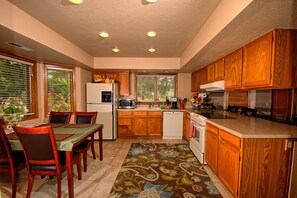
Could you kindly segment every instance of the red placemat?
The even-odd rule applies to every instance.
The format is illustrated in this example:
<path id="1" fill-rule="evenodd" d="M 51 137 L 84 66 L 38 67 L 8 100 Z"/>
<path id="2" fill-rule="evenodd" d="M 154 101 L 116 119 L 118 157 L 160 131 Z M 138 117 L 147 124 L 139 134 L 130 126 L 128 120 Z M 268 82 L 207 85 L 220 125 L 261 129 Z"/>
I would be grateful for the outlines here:
<path id="1" fill-rule="evenodd" d="M 66 128 L 86 128 L 92 125 L 93 124 L 70 124 L 66 126 L 64 127 Z"/>
<path id="2" fill-rule="evenodd" d="M 55 137 L 56 141 L 62 141 L 68 138 L 73 135 L 75 134 L 55 134 Z M 8 134 L 7 135 L 8 140 L 17 140 L 19 139 L 15 132 Z"/>

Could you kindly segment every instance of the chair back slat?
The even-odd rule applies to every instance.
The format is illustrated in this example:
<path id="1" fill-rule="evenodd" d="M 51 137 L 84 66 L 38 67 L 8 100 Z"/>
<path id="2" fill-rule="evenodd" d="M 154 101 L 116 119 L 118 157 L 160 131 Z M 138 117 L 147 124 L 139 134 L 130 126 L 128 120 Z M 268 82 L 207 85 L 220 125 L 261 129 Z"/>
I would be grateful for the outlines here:
<path id="1" fill-rule="evenodd" d="M 92 124 L 96 123 L 97 113 L 98 112 L 75 112 L 75 123 L 78 124 Z"/>
<path id="2" fill-rule="evenodd" d="M 71 117 L 72 113 L 73 112 L 55 112 L 51 111 L 49 117 L 49 124 L 56 124 L 54 123 L 63 124 L 69 124 L 70 122 Z"/>

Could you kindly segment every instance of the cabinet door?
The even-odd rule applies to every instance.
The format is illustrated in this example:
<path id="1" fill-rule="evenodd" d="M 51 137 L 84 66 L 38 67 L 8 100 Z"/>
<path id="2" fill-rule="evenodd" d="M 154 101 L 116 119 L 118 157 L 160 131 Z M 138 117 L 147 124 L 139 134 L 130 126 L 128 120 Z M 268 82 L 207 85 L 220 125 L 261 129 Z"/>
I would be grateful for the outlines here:
<path id="1" fill-rule="evenodd" d="M 215 62 L 214 76 L 214 80 L 216 81 L 220 80 L 224 80 L 225 76 L 225 67 L 224 58 L 223 58 L 219 59 L 219 60 Z"/>
<path id="2" fill-rule="evenodd" d="M 273 37 L 272 32 L 269 33 L 250 43 L 243 48 L 243 70 L 242 87 L 260 87 L 267 86 L 271 84 L 272 73 L 272 39 Z"/>
<path id="3" fill-rule="evenodd" d="M 118 136 L 121 137 L 129 137 L 133 136 L 132 129 L 132 118 L 130 117 L 119 117 L 118 120 Z"/>
<path id="4" fill-rule="evenodd" d="M 207 82 L 207 68 L 206 67 L 200 70 L 199 78 L 200 80 L 199 88 L 200 90 L 200 85 L 208 83 Z"/>
<path id="5" fill-rule="evenodd" d="M 162 117 L 149 117 L 148 120 L 148 135 L 151 136 L 156 136 L 160 137 L 162 136 L 163 128 L 163 121 Z"/>
<path id="6" fill-rule="evenodd" d="M 208 131 L 206 131 L 206 137 L 205 154 L 205 159 L 210 168 L 217 174 L 218 155 L 218 153 L 219 140 L 218 136 Z"/>
<path id="7" fill-rule="evenodd" d="M 189 136 L 190 128 L 190 114 L 186 112 L 184 112 L 184 121 L 183 136 L 184 138 L 189 141 L 190 140 Z"/>
<path id="8" fill-rule="evenodd" d="M 211 63 L 208 67 L 207 65 L 207 83 L 209 83 L 214 82 L 215 78 L 214 79 L 215 71 L 214 62 L 212 65 Z"/>
<path id="9" fill-rule="evenodd" d="M 129 72 L 119 72 L 119 79 L 120 91 L 120 95 L 124 96 L 128 96 L 129 94 L 129 85 L 130 87 L 129 78 Z"/>
<path id="10" fill-rule="evenodd" d="M 225 88 L 228 89 L 237 89 L 241 88 L 242 69 L 242 48 L 232 53 L 225 57 Z"/>
<path id="11" fill-rule="evenodd" d="M 193 92 L 197 92 L 198 90 L 198 81 L 197 83 L 198 79 L 198 71 L 197 71 L 191 74 L 191 91 Z"/>
<path id="12" fill-rule="evenodd" d="M 147 133 L 148 129 L 147 120 L 146 112 L 134 112 L 133 121 L 133 135 L 136 136 L 145 136 L 149 135 Z M 135 115 L 135 114 L 139 114 L 140 115 Z"/>
<path id="13" fill-rule="evenodd" d="M 232 146 L 224 140 L 220 139 L 219 143 L 218 156 L 218 176 L 224 184 L 229 190 L 233 195 L 235 197 L 237 197 L 238 184 L 239 178 L 239 168 L 240 162 L 239 164 L 240 156 L 240 151 Z"/>

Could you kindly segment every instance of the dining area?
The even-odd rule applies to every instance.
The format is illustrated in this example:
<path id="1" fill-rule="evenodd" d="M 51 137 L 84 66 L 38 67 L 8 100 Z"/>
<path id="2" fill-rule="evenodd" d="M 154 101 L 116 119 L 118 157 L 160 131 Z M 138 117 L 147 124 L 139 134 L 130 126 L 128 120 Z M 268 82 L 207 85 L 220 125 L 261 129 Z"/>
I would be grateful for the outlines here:
<path id="1" fill-rule="evenodd" d="M 103 124 L 96 124 L 97 112 L 50 112 L 48 123 L 39 124 L 23 125 L 8 127 L 2 122 L 0 128 L 1 139 L 0 142 L 0 162 L 1 188 L 0 197 L 17 197 L 21 193 L 23 197 L 45 197 L 37 195 L 40 187 L 36 188 L 35 183 L 40 186 L 40 183 L 57 187 L 51 193 L 50 197 L 61 197 L 67 194 L 67 197 L 74 197 L 74 183 L 78 180 L 84 183 L 84 175 L 87 174 L 88 161 L 88 150 L 91 150 L 91 157 L 100 163 L 103 159 L 103 145 L 102 136 Z M 19 186 L 20 180 L 25 179 L 27 176 L 26 188 Z M 94 142 L 94 135 L 98 133 L 99 140 Z M 77 168 L 77 173 L 74 169 L 74 163 Z M 95 151 L 95 145 L 99 146 Z M 74 118 L 72 123 L 69 121 Z M 6 186 L 5 189 L 2 185 Z"/>

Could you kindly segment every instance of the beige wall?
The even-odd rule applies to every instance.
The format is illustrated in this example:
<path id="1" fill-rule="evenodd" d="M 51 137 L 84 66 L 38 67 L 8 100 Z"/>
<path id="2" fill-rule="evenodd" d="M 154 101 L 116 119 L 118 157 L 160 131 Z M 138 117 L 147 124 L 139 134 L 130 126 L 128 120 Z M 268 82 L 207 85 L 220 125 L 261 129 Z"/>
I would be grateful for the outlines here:
<path id="1" fill-rule="evenodd" d="M 188 99 L 190 98 L 192 94 L 191 89 L 191 73 L 178 73 L 178 91 L 177 96 L 181 99 L 187 98 Z M 192 106 L 190 102 L 187 102 L 186 105 L 186 107 L 190 107 Z"/>
<path id="2" fill-rule="evenodd" d="M 91 72 L 81 68 L 76 68 L 76 72 L 75 70 L 76 76 L 75 82 L 76 84 L 76 111 L 86 111 L 86 83 L 92 81 L 92 77 Z"/>

